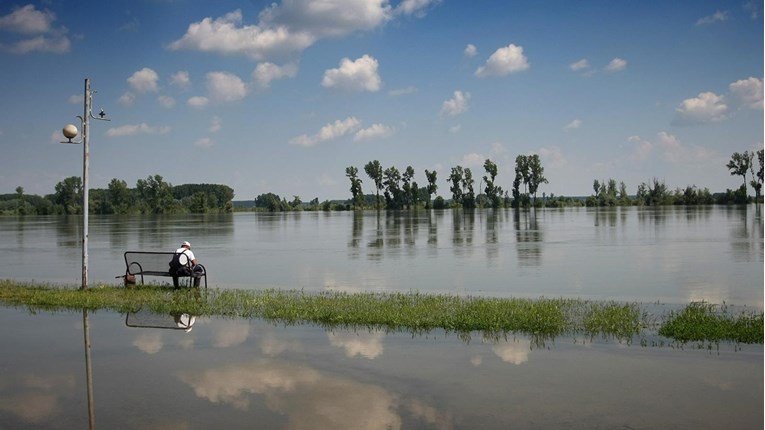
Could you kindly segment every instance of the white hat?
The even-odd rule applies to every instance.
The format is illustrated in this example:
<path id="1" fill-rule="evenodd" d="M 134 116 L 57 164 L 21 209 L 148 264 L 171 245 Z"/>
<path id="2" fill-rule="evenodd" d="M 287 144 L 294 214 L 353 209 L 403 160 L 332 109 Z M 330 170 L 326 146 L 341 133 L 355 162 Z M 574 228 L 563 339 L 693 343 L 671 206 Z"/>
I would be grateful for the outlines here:
<path id="1" fill-rule="evenodd" d="M 182 246 L 186 246 L 190 248 L 191 248 L 191 244 L 187 241 L 183 241 L 181 246 L 184 247 Z"/>

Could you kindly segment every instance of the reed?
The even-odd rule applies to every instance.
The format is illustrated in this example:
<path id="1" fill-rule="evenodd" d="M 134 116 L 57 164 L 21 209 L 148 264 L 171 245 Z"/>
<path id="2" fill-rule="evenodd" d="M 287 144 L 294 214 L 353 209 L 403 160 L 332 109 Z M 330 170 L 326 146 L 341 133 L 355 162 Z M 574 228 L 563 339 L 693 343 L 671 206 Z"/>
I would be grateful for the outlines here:
<path id="1" fill-rule="evenodd" d="M 477 331 L 494 338 L 512 333 L 526 334 L 537 340 L 553 339 L 566 333 L 616 338 L 629 343 L 635 337 L 642 337 L 649 326 L 646 315 L 637 303 L 598 302 L 576 299 L 550 298 L 493 298 L 420 293 L 415 291 L 404 293 L 350 293 L 331 291 L 313 293 L 297 290 L 174 289 L 155 285 L 130 287 L 98 286 L 85 290 L 56 286 L 0 280 L 0 303 L 8 306 L 23 307 L 32 310 L 108 310 L 125 313 L 141 309 L 160 314 L 185 313 L 201 316 L 260 318 L 286 324 L 312 323 L 328 327 L 365 327 L 390 331 L 428 332 L 437 328 L 465 335 Z M 682 311 L 670 313 L 659 326 L 658 334 L 680 342 L 697 341 L 730 341 L 742 343 L 763 343 L 763 314 L 754 312 L 734 314 L 714 305 L 691 303 Z"/>

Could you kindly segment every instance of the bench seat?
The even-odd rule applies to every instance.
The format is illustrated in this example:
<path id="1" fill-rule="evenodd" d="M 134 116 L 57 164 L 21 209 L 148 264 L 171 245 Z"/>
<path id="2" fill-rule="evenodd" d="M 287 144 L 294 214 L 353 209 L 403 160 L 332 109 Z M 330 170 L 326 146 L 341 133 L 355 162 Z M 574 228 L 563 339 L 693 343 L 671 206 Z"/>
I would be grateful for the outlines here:
<path id="1" fill-rule="evenodd" d="M 187 278 L 190 286 L 192 278 L 203 278 L 205 288 L 207 288 L 207 272 L 205 267 L 200 264 L 196 265 L 202 268 L 202 273 L 195 272 L 190 275 L 177 275 L 170 273 L 170 263 L 173 259 L 175 255 L 181 253 L 169 252 L 128 251 L 124 253 L 124 258 L 126 266 L 125 278 L 126 282 L 130 279 L 136 279 L 140 276 L 141 283 L 144 284 L 144 276 L 149 276 L 179 278 Z M 188 261 L 186 266 L 191 272 L 191 262 Z"/>

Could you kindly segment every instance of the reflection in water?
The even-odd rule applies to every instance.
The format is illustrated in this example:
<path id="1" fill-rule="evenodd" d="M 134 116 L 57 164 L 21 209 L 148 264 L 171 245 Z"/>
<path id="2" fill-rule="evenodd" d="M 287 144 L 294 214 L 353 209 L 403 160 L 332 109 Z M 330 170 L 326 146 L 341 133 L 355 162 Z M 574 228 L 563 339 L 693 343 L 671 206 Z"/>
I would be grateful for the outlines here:
<path id="1" fill-rule="evenodd" d="M 763 260 L 763 227 L 762 206 L 758 204 L 753 206 L 733 206 L 728 208 L 727 213 L 730 228 L 729 231 L 731 248 L 735 262 L 755 262 Z"/>
<path id="2" fill-rule="evenodd" d="M 519 262 L 520 266 L 540 266 L 542 263 L 542 256 L 544 235 L 537 221 L 537 214 L 534 208 L 529 211 L 523 211 L 516 209 L 513 214 L 516 237 L 516 244 Z"/>
<path id="3" fill-rule="evenodd" d="M 559 341 L 537 350 L 533 340 L 520 335 L 504 340 L 462 342 L 458 336 L 440 331 L 414 337 L 409 334 L 341 330 L 330 334 L 322 327 L 304 325 L 281 327 L 265 321 L 198 318 L 192 333 L 163 329 L 138 330 L 124 326 L 125 317 L 108 311 L 84 315 L 88 320 L 100 396 L 97 406 L 100 428 L 137 429 L 183 428 L 355 429 L 554 428 L 666 428 L 681 429 L 760 428 L 762 421 L 762 346 L 752 345 L 722 345 L 719 351 L 632 346 L 598 338 L 583 342 Z M 83 399 L 82 351 L 78 313 L 30 314 L 24 310 L 0 307 L 0 326 L 15 328 L 0 331 L 0 344 L 4 345 L 0 368 L 14 370 L 0 373 L 0 428 L 86 428 Z M 191 346 L 168 342 L 162 350 L 149 356 L 130 344 L 137 332 L 194 340 Z M 226 341 L 220 335 L 232 331 L 240 333 Z M 176 320 L 167 315 L 168 325 Z"/>
<path id="4" fill-rule="evenodd" d="M 90 333 L 88 311 L 83 308 L 83 322 L 84 342 L 86 377 L 88 415 L 89 429 L 95 429 L 95 408 L 93 390 L 91 352 Z"/>
<path id="5" fill-rule="evenodd" d="M 326 332 L 332 346 L 343 348 L 347 357 L 351 358 L 359 355 L 369 359 L 373 359 L 383 354 L 383 346 L 382 341 L 385 336 L 383 331 L 358 332 L 356 331 L 342 331 L 337 330 Z"/>
<path id="6" fill-rule="evenodd" d="M 396 413 L 397 397 L 381 387 L 343 378 L 328 376 L 310 367 L 266 359 L 207 369 L 201 372 L 179 372 L 179 379 L 190 386 L 198 397 L 206 399 L 213 403 L 225 404 L 241 410 L 249 410 L 252 395 L 263 396 L 267 408 L 286 417 L 287 421 L 286 428 L 325 429 L 350 428 L 359 429 L 397 429 L 401 427 L 401 417 Z"/>

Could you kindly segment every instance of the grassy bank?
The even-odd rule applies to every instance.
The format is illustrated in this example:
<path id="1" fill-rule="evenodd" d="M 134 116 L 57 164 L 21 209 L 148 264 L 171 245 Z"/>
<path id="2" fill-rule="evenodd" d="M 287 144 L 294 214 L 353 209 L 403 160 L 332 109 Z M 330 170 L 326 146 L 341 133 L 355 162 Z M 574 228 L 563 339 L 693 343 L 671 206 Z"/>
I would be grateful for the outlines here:
<path id="1" fill-rule="evenodd" d="M 84 290 L 0 280 L 0 304 L 39 310 L 108 310 L 125 313 L 142 309 L 161 314 L 187 313 L 199 316 L 217 316 L 265 319 L 286 324 L 312 323 L 330 327 L 343 326 L 363 327 L 419 333 L 440 329 L 463 334 L 478 331 L 490 336 L 501 336 L 513 333 L 525 334 L 540 340 L 551 339 L 566 334 L 612 337 L 629 342 L 633 337 L 647 335 L 646 331 L 657 324 L 656 317 L 647 315 L 637 303 L 596 302 L 578 299 L 544 298 L 535 299 L 468 297 L 417 293 L 354 293 L 332 292 L 308 293 L 296 290 L 230 290 L 226 289 L 192 290 L 151 286 L 127 287 L 100 286 Z M 732 313 L 726 308 L 704 303 L 692 303 L 683 309 L 661 317 L 658 322 L 658 335 L 681 342 L 696 341 L 712 342 L 729 341 L 763 344 L 763 312 Z"/>

